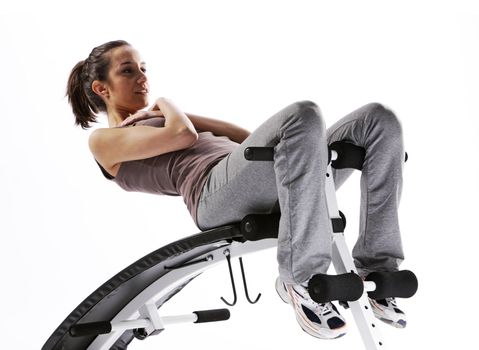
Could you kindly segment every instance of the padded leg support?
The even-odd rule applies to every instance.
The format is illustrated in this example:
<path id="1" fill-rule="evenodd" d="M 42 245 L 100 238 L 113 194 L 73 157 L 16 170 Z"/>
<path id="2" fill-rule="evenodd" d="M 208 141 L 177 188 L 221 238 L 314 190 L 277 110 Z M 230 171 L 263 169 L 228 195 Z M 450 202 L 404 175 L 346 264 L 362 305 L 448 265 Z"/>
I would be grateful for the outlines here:
<path id="1" fill-rule="evenodd" d="M 313 300 L 319 303 L 323 303 L 334 300 L 347 301 L 355 301 L 359 299 L 363 293 L 364 287 L 362 279 L 356 273 L 346 273 L 339 275 L 335 275 L 317 274 L 311 278 L 308 284 L 308 292 Z"/>
<path id="2" fill-rule="evenodd" d="M 377 300 L 384 299 L 388 297 L 395 297 L 408 298 L 414 295 L 418 288 L 418 281 L 414 273 L 408 270 L 402 270 L 404 271 L 390 272 L 375 272 L 371 273 L 366 277 L 366 281 L 373 281 L 376 285 L 375 290 L 368 293 L 370 298 Z"/>

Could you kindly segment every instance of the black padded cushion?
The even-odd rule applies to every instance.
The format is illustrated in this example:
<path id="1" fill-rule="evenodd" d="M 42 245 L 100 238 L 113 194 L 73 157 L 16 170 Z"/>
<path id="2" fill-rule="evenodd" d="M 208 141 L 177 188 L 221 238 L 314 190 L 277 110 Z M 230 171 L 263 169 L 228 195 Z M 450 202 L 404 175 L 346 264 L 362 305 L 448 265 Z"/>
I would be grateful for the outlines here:
<path id="1" fill-rule="evenodd" d="M 68 330 L 78 322 L 82 323 L 100 321 L 109 321 L 138 294 L 163 275 L 169 271 L 164 268 L 164 262 L 168 261 L 191 250 L 200 246 L 206 246 L 213 243 L 226 240 L 236 240 L 243 241 L 239 228 L 239 223 L 224 226 L 193 235 L 169 244 L 147 255 L 124 269 L 101 286 L 76 307 L 70 314 L 58 327 L 43 346 L 41 350 L 85 350 L 97 336 L 71 337 Z M 120 338 L 111 349 L 116 350 L 125 350 L 132 338 L 131 331 Z"/>

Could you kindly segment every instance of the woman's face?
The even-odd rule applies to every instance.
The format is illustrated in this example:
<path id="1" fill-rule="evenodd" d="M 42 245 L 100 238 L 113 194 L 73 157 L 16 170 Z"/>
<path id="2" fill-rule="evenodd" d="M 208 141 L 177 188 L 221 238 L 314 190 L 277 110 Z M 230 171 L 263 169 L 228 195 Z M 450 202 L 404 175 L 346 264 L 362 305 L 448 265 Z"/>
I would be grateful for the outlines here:
<path id="1" fill-rule="evenodd" d="M 111 50 L 110 63 L 108 78 L 106 83 L 107 95 L 107 105 L 112 108 L 119 111 L 124 111 L 132 114 L 144 108 L 148 105 L 148 99 L 149 85 L 147 80 L 145 63 L 141 59 L 139 54 L 135 49 L 130 46 L 125 45 Z"/>

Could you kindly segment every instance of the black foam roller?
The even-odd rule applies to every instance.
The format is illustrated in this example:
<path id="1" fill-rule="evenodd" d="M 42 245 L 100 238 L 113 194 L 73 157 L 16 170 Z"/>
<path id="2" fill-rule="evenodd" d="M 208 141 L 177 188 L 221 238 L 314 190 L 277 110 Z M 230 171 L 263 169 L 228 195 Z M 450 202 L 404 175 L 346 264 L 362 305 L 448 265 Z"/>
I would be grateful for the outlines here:
<path id="1" fill-rule="evenodd" d="M 353 144 L 349 142 L 341 141 L 337 141 L 328 146 L 331 148 L 329 149 L 334 150 L 338 153 L 338 157 L 336 160 L 331 162 L 332 167 L 337 169 L 350 168 L 354 168 L 360 170 L 362 170 L 363 165 L 365 157 L 365 149 L 362 147 Z"/>
<path id="2" fill-rule="evenodd" d="M 317 274 L 311 278 L 308 284 L 308 292 L 313 300 L 319 303 L 323 303 L 335 300 L 348 301 L 354 301 L 359 299 L 363 293 L 364 289 L 364 284 L 360 277 L 354 273 L 345 273 L 347 274 L 335 275 Z"/>
<path id="3" fill-rule="evenodd" d="M 230 317 L 230 313 L 228 309 L 214 309 L 210 310 L 196 311 L 192 312 L 195 313 L 198 317 L 197 321 L 193 322 L 196 323 L 200 323 L 211 322 L 228 320 Z"/>
<path id="4" fill-rule="evenodd" d="M 269 238 L 277 238 L 278 234 L 279 222 L 281 214 L 279 213 L 272 213 L 268 214 L 249 214 L 243 218 L 240 224 L 240 228 L 241 232 L 246 240 L 254 241 Z"/>
<path id="5" fill-rule="evenodd" d="M 90 335 L 106 334 L 111 332 L 112 328 L 110 322 L 106 321 L 100 322 L 95 322 L 80 324 L 75 325 L 70 328 L 69 332 L 72 337 L 76 337 Z"/>
<path id="6" fill-rule="evenodd" d="M 376 285 L 376 290 L 368 293 L 369 297 L 376 300 L 384 299 L 388 297 L 393 297 L 408 298 L 414 295 L 418 288 L 418 281 L 414 273 L 408 270 L 402 270 L 404 271 L 390 272 L 375 272 L 371 273 L 366 277 L 366 281 L 373 281 Z"/>
<path id="7" fill-rule="evenodd" d="M 274 159 L 274 147 L 247 147 L 244 151 L 244 158 L 250 161 L 273 161 Z"/>

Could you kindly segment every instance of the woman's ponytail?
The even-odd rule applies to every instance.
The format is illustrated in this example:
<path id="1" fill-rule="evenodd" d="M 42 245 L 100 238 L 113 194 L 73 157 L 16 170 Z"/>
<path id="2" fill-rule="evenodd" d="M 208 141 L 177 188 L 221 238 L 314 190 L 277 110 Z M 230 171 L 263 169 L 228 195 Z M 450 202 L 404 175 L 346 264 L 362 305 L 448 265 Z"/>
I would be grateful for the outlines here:
<path id="1" fill-rule="evenodd" d="M 78 62 L 72 70 L 68 79 L 66 95 L 71 106 L 75 117 L 75 124 L 80 126 L 84 129 L 91 127 L 90 123 L 97 123 L 96 114 L 99 112 L 106 112 L 106 106 L 102 99 L 92 89 L 92 84 L 94 80 L 105 81 L 107 80 L 110 63 L 110 58 L 107 54 L 111 49 L 126 45 L 131 45 L 127 42 L 120 39 L 115 41 L 111 41 L 94 48 L 86 60 Z"/>
<path id="2" fill-rule="evenodd" d="M 90 128 L 90 123 L 97 123 L 95 113 L 99 112 L 95 106 L 91 106 L 84 88 L 85 83 L 83 71 L 84 69 L 85 61 L 80 61 L 75 65 L 70 74 L 67 85 L 67 90 L 66 94 L 69 102 L 72 107 L 73 113 L 75 117 L 75 125 L 79 125 L 84 129 Z"/>

